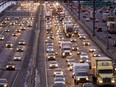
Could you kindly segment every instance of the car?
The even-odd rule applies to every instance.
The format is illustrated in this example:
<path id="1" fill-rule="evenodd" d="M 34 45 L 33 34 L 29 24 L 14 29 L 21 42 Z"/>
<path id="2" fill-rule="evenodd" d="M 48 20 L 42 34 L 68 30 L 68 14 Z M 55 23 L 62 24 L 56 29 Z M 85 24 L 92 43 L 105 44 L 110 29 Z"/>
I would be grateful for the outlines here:
<path id="1" fill-rule="evenodd" d="M 93 57 L 100 57 L 101 56 L 100 53 L 96 52 L 93 52 Z"/>
<path id="2" fill-rule="evenodd" d="M 74 31 L 75 32 L 73 33 L 78 35 L 79 29 L 75 29 Z"/>
<path id="3" fill-rule="evenodd" d="M 56 58 L 55 53 L 48 53 L 47 56 L 48 60 L 56 60 Z"/>
<path id="4" fill-rule="evenodd" d="M 15 32 L 20 33 L 21 33 L 21 29 L 16 29 Z"/>
<path id="5" fill-rule="evenodd" d="M 1 77 L 0 82 L 0 87 L 8 87 L 8 80 L 3 78 L 3 80 Z"/>
<path id="6" fill-rule="evenodd" d="M 6 44 L 6 48 L 12 48 L 13 46 L 13 45 L 12 41 L 7 41 Z"/>
<path id="7" fill-rule="evenodd" d="M 14 56 L 13 59 L 15 61 L 21 61 L 21 56 Z"/>
<path id="8" fill-rule="evenodd" d="M 51 47 L 47 47 L 47 52 L 50 51 L 54 51 L 53 45 L 52 47 L 50 46 Z"/>
<path id="9" fill-rule="evenodd" d="M 63 73 L 62 68 L 56 68 L 54 71 L 54 76 L 59 75 L 63 75 Z"/>
<path id="10" fill-rule="evenodd" d="M 73 45 L 72 47 L 72 51 L 76 51 L 80 48 L 76 45 Z"/>
<path id="11" fill-rule="evenodd" d="M 95 22 L 99 22 L 99 21 L 96 17 Z"/>
<path id="12" fill-rule="evenodd" d="M 19 39 L 21 40 L 17 43 L 20 45 L 25 45 L 26 43 L 24 39 Z"/>
<path id="13" fill-rule="evenodd" d="M 113 41 L 113 46 L 116 47 L 116 41 Z"/>
<path id="14" fill-rule="evenodd" d="M 77 55 L 80 55 L 83 51 L 83 49 L 78 49 L 77 51 Z"/>
<path id="15" fill-rule="evenodd" d="M 24 24 L 22 22 L 17 25 L 22 26 L 24 25 Z"/>
<path id="16" fill-rule="evenodd" d="M 88 54 L 84 52 L 83 51 L 80 55 L 80 58 L 84 58 L 82 57 L 88 58 Z"/>
<path id="17" fill-rule="evenodd" d="M 5 20 L 8 21 L 10 20 L 10 17 L 6 17 Z"/>
<path id="18" fill-rule="evenodd" d="M 75 61 L 73 58 L 71 60 L 70 58 L 68 62 L 67 60 L 67 65 L 70 66 L 75 63 Z"/>
<path id="19" fill-rule="evenodd" d="M 18 52 L 23 52 L 24 51 L 24 47 L 22 46 L 18 46 L 16 50 Z"/>
<path id="20" fill-rule="evenodd" d="M 47 37 L 51 39 L 54 39 L 54 36 L 52 34 L 48 34 L 48 36 Z"/>
<path id="21" fill-rule="evenodd" d="M 49 68 L 58 68 L 58 62 L 56 61 L 50 61 Z"/>
<path id="22" fill-rule="evenodd" d="M 76 42 L 77 40 L 77 38 L 75 37 L 71 37 L 70 40 L 72 42 Z"/>
<path id="23" fill-rule="evenodd" d="M 79 34 L 79 39 L 85 39 L 86 38 L 85 34 Z"/>
<path id="24" fill-rule="evenodd" d="M 62 78 L 54 78 L 54 84 L 58 83 L 62 83 L 65 84 L 65 80 Z"/>
<path id="25" fill-rule="evenodd" d="M 87 53 L 83 52 L 80 54 L 80 61 L 79 59 L 80 63 L 85 63 L 83 62 L 88 61 L 88 57 Z"/>
<path id="26" fill-rule="evenodd" d="M 54 50 L 51 50 L 46 53 L 55 53 L 53 54 L 58 55 L 58 52 Z"/>
<path id="27" fill-rule="evenodd" d="M 2 42 L 5 38 L 4 35 L 0 35 L 0 39 Z"/>
<path id="28" fill-rule="evenodd" d="M 6 24 L 8 22 L 6 21 L 2 21 L 2 24 Z"/>
<path id="29" fill-rule="evenodd" d="M 26 27 L 20 27 L 21 32 L 22 31 L 26 30 Z"/>
<path id="30" fill-rule="evenodd" d="M 94 83 L 84 83 L 82 87 L 96 87 L 92 84 Z"/>
<path id="31" fill-rule="evenodd" d="M 85 46 L 89 46 L 90 45 L 90 41 L 88 40 L 83 40 L 83 45 Z"/>
<path id="32" fill-rule="evenodd" d="M 67 56 L 66 58 L 66 62 L 68 62 L 71 58 L 72 60 L 72 56 Z"/>
<path id="33" fill-rule="evenodd" d="M 102 32 L 102 26 L 101 28 L 100 26 L 96 28 L 97 33 L 98 32 Z"/>
<path id="34" fill-rule="evenodd" d="M 7 63 L 6 66 L 6 70 L 15 70 L 15 63 L 11 61 Z"/>
<path id="35" fill-rule="evenodd" d="M 12 33 L 13 38 L 14 37 L 17 37 L 18 36 L 17 32 L 16 32 Z"/>
<path id="36" fill-rule="evenodd" d="M 65 87 L 65 84 L 63 83 L 56 83 L 52 86 L 55 87 Z"/>
<path id="37" fill-rule="evenodd" d="M 56 73 L 55 78 L 61 78 L 65 80 L 65 78 L 63 74 L 57 74 Z"/>
<path id="38" fill-rule="evenodd" d="M 12 26 L 16 24 L 14 21 L 9 24 L 12 25 Z"/>
<path id="39" fill-rule="evenodd" d="M 86 22 L 90 21 L 90 18 L 86 18 L 86 20 L 85 18 Z"/>
<path id="40" fill-rule="evenodd" d="M 71 71 L 72 71 L 75 64 L 75 62 L 72 62 L 69 67 L 68 69 Z"/>
<path id="41" fill-rule="evenodd" d="M 83 18 L 86 18 L 86 15 L 83 15 Z"/>
<path id="42" fill-rule="evenodd" d="M 10 30 L 9 29 L 5 29 L 5 32 L 10 32 Z"/>
<path id="43" fill-rule="evenodd" d="M 53 42 L 52 39 L 47 37 L 45 41 L 47 43 L 52 43 Z"/>
<path id="44" fill-rule="evenodd" d="M 97 50 L 93 47 L 90 47 L 89 50 L 89 52 L 95 52 Z"/>

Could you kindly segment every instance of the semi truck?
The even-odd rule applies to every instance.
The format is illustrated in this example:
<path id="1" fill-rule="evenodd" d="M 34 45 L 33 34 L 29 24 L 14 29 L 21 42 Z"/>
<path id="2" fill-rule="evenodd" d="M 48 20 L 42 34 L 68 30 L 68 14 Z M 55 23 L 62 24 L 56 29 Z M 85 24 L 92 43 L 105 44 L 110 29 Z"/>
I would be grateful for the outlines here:
<path id="1" fill-rule="evenodd" d="M 92 60 L 92 67 L 93 75 L 94 75 L 96 79 L 96 83 L 98 86 L 109 85 L 113 85 L 113 87 L 115 83 L 115 79 L 113 71 L 114 73 L 113 68 L 112 60 L 108 57 L 93 57 Z"/>
<path id="2" fill-rule="evenodd" d="M 108 28 L 110 25 L 110 23 L 115 23 L 115 17 L 113 16 L 107 16 L 107 20 L 106 20 Z"/>
<path id="3" fill-rule="evenodd" d="M 74 25 L 70 23 L 68 23 L 64 25 L 64 32 L 66 36 L 66 37 L 70 37 L 74 35 Z"/>
<path id="4" fill-rule="evenodd" d="M 72 54 L 71 50 L 72 46 L 72 43 L 69 41 L 62 41 L 60 45 L 61 49 L 61 54 L 63 58 L 68 57 L 66 56 L 71 56 Z"/>
<path id="5" fill-rule="evenodd" d="M 46 11 L 45 14 L 45 16 L 46 20 L 50 20 L 51 19 L 51 15 L 50 11 Z"/>
<path id="6" fill-rule="evenodd" d="M 90 69 L 89 68 L 89 64 L 87 63 L 75 63 L 73 67 L 73 71 L 72 75 L 73 73 L 72 77 L 74 78 L 74 81 L 76 84 L 85 82 L 89 82 L 89 73 Z"/>

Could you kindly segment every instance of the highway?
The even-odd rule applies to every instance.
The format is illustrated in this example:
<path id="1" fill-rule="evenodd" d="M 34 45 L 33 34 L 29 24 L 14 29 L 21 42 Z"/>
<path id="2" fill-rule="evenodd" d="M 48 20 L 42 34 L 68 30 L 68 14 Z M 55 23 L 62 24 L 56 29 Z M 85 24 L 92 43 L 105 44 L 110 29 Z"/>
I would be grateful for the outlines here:
<path id="1" fill-rule="evenodd" d="M 82 83 L 77 84 L 74 82 L 74 78 L 72 78 L 73 73 L 68 65 L 68 62 L 65 61 L 69 58 L 63 58 L 62 53 L 62 46 L 59 45 L 61 45 L 63 41 L 70 41 L 72 46 L 77 46 L 77 50 L 73 50 L 72 47 L 70 51 L 72 55 L 71 54 L 71 59 L 73 59 L 75 64 L 76 63 L 80 63 L 81 58 L 80 54 L 85 53 L 88 57 L 88 61 L 93 62 L 92 59 L 95 52 L 90 52 L 90 49 L 94 49 L 101 57 L 107 56 L 91 38 L 84 29 L 84 27 L 80 26 L 77 21 L 70 13 L 70 7 L 67 7 L 66 4 L 63 4 L 55 2 L 48 2 L 44 3 L 44 2 L 39 3 L 29 2 L 23 2 L 19 1 L 17 6 L 14 7 L 9 10 L 7 10 L 5 15 L 3 15 L 0 19 L 0 35 L 3 35 L 5 39 L 4 40 L 0 40 L 0 79 L 6 79 L 8 82 L 8 87 L 54 87 L 55 83 L 54 79 L 55 79 L 54 73 L 56 69 L 60 68 L 63 73 L 65 86 L 62 87 L 84 87 Z M 74 30 L 79 29 L 79 34 L 72 34 L 73 36 L 69 38 L 67 37 L 66 36 L 64 29 L 64 25 L 66 21 L 68 21 L 74 25 Z M 103 27 L 103 32 L 96 32 L 96 36 L 102 37 L 104 45 L 105 43 L 106 45 L 106 38 L 105 40 L 107 30 L 106 29 L 105 23 L 102 23 L 102 18 L 101 13 L 97 13 L 97 17 L 100 21 L 95 24 Z M 49 11 L 52 15 L 52 10 L 58 6 L 56 5 L 64 7 L 63 8 L 63 12 L 65 13 L 65 18 L 61 21 L 59 17 L 59 15 L 54 15 L 50 16 L 50 19 L 46 17 L 46 12 Z M 81 19 L 84 24 L 89 27 L 89 28 L 92 32 L 92 19 L 88 22 L 82 17 L 86 14 L 83 12 L 81 14 Z M 115 47 L 112 46 L 112 41 L 116 40 L 115 35 L 116 34 L 113 34 L 111 39 L 109 39 L 110 47 L 110 49 L 115 50 Z M 89 82 L 94 83 L 92 77 L 93 73 L 91 68 L 89 71 Z M 50 50 L 52 51 L 55 56 L 54 60 L 49 59 Z M 53 68 L 51 66 L 53 61 L 57 61 L 55 62 L 59 65 Z M 90 45 L 87 46 L 83 44 L 85 40 L 88 40 Z M 78 17 L 77 11 L 73 10 L 74 14 Z M 81 34 L 82 34 L 86 37 L 84 39 L 80 38 Z M 87 13 L 86 17 L 89 17 L 89 13 Z M 89 10 L 92 8 L 88 7 L 86 8 Z M 72 41 L 75 37 L 76 41 Z M 99 87 L 95 85 L 97 84 L 92 84 L 96 87 Z M 97 8 L 97 11 L 99 11 L 99 8 Z M 78 52 L 81 51 L 79 55 Z M 10 68 L 8 67 L 11 66 Z"/>
<path id="2" fill-rule="evenodd" d="M 47 51 L 46 52 L 47 48 L 47 43 L 45 42 L 47 38 L 50 35 L 45 32 L 47 32 L 46 28 L 47 30 L 47 25 L 46 25 L 47 23 L 45 17 L 45 12 L 44 14 L 43 12 L 44 16 L 43 19 L 41 23 L 42 29 L 40 31 L 39 43 L 38 50 L 38 57 L 37 55 L 38 61 L 38 68 L 39 66 L 38 70 L 40 74 L 40 83 L 39 87 L 43 86 L 48 87 L 53 87 L 54 83 L 54 67 L 52 70 L 50 67 L 50 61 L 52 60 L 48 60 Z M 57 33 L 58 29 L 63 33 L 63 28 L 61 20 L 60 22 L 58 16 L 56 16 L 52 18 L 49 22 L 50 23 L 53 34 L 54 39 L 52 39 L 53 43 L 53 48 L 58 54 L 56 56 L 56 60 L 58 63 L 58 68 L 62 68 L 66 81 L 65 80 L 66 87 L 78 87 L 82 86 L 82 83 L 78 84 L 80 85 L 75 84 L 73 79 L 72 76 L 72 71 L 70 71 L 65 58 L 62 58 L 61 52 L 61 48 L 60 48 L 58 43 L 59 41 Z M 105 55 L 100 49 L 89 37 L 86 33 L 76 22 L 70 15 L 66 10 L 64 10 L 67 15 L 65 18 L 68 19 L 78 26 L 79 26 L 80 30 L 81 28 L 81 33 L 84 33 L 86 35 L 86 39 L 89 40 L 90 40 L 90 46 L 83 46 L 83 40 L 79 39 L 80 38 L 75 35 L 75 36 L 77 39 L 77 41 L 76 42 L 72 42 L 72 44 L 76 44 L 79 48 L 79 49 L 83 49 L 83 51 L 87 53 L 89 57 L 89 60 L 91 60 L 92 56 L 93 53 L 89 52 L 90 47 L 91 47 L 97 50 L 98 54 L 99 52 L 101 56 L 105 56 Z M 79 63 L 79 61 L 80 57 L 77 55 L 76 51 L 72 51 L 72 58 L 76 61 L 74 62 Z M 67 38 L 64 33 L 62 37 L 66 38 L 65 39 L 70 41 L 70 38 Z M 46 6 L 44 6 L 44 12 L 46 11 Z M 90 82 L 92 82 L 91 75 L 90 77 Z M 51 12 L 52 11 L 48 6 L 47 8 L 49 8 Z M 91 69 L 90 72 L 91 74 Z"/>
<path id="3" fill-rule="evenodd" d="M 0 61 L 0 78 L 3 78 L 8 80 L 8 83 L 9 87 L 25 87 L 26 85 L 26 77 L 28 74 L 29 64 L 31 59 L 31 55 L 28 55 L 32 53 L 31 48 L 32 50 L 31 46 L 33 46 L 32 41 L 33 43 L 33 36 L 34 36 L 32 32 L 35 30 L 33 26 L 34 24 L 35 17 L 34 17 L 37 11 L 36 11 L 38 7 L 38 4 L 35 4 L 33 3 L 30 8 L 28 8 L 20 5 L 23 3 L 19 3 L 20 4 L 19 7 L 21 8 L 20 11 L 22 10 L 22 15 L 22 16 L 13 15 L 9 16 L 8 15 L 6 16 L 4 15 L 1 19 L 1 21 L 6 22 L 6 23 L 3 24 L 2 22 L 1 23 L 2 25 L 0 33 L 6 38 L 2 41 L 0 41 L 0 59 L 3 61 Z M 6 67 L 9 62 L 15 63 L 15 70 L 6 70 Z M 6 47 L 6 43 L 9 41 L 11 41 L 13 45 L 13 47 L 9 48 Z M 32 13 L 33 13 L 33 16 L 30 16 L 32 15 L 26 17 L 24 14 L 25 14 L 26 10 L 30 11 L 31 14 Z M 20 40 L 22 40 L 22 38 L 25 42 L 25 45 L 20 45 L 19 44 Z M 15 61 L 14 58 L 14 57 L 18 57 L 17 56 L 21 58 L 19 61 Z M 17 12 L 17 8 L 13 9 L 11 7 L 10 11 L 12 11 L 12 10 Z M 23 51 L 18 50 L 20 51 L 17 50 L 19 46 L 21 46 L 21 50 Z M 31 7 L 33 8 L 34 8 L 32 12 L 30 9 Z M 30 6 L 30 3 L 24 3 L 22 4 L 29 4 Z M 8 20 L 4 19 L 6 18 L 10 18 Z M 15 36 L 12 35 L 15 34 Z"/>

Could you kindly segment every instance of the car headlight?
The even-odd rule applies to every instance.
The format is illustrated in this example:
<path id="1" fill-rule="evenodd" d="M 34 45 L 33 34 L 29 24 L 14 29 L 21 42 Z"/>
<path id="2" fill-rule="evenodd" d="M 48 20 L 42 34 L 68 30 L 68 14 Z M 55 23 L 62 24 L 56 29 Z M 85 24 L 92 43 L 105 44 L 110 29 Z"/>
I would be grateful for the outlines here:
<path id="1" fill-rule="evenodd" d="M 115 79 L 113 78 L 112 77 L 111 83 L 115 83 Z"/>
<path id="2" fill-rule="evenodd" d="M 99 80 L 99 83 L 103 83 L 103 81 L 101 80 Z"/>
<path id="3" fill-rule="evenodd" d="M 51 64 L 50 67 L 52 66 Z"/>
<path id="4" fill-rule="evenodd" d="M 87 80 L 89 80 L 88 76 L 86 79 Z"/>
<path id="5" fill-rule="evenodd" d="M 9 66 L 6 66 L 7 69 Z"/>
<path id="6" fill-rule="evenodd" d="M 82 62 L 82 60 L 79 61 Z"/>
<path id="7" fill-rule="evenodd" d="M 7 84 L 4 84 L 4 87 L 7 87 Z"/>
<path id="8" fill-rule="evenodd" d="M 72 53 L 69 54 L 72 55 Z"/>
<path id="9" fill-rule="evenodd" d="M 58 66 L 58 64 L 55 65 Z"/>
<path id="10" fill-rule="evenodd" d="M 15 68 L 15 66 L 11 66 L 14 68 Z"/>
<path id="11" fill-rule="evenodd" d="M 65 53 L 63 53 L 63 56 L 65 56 Z"/>
<path id="12" fill-rule="evenodd" d="M 80 78 L 77 78 L 77 80 L 80 80 Z"/>

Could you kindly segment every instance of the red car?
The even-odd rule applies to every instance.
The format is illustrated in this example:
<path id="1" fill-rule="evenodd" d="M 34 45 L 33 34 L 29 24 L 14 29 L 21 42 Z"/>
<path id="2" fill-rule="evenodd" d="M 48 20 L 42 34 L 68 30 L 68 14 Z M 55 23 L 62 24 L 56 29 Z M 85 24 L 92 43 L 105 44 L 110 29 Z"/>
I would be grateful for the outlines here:
<path id="1" fill-rule="evenodd" d="M 97 32 L 102 32 L 102 27 L 96 27 Z"/>

